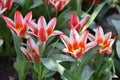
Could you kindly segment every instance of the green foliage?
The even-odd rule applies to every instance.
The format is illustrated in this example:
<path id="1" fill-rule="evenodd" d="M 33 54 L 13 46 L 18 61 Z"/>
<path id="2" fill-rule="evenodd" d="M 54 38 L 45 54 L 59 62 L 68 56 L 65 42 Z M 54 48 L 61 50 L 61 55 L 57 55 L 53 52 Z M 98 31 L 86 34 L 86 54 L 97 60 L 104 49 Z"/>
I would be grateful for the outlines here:
<path id="1" fill-rule="evenodd" d="M 47 41 L 42 41 L 37 38 L 37 37 L 33 36 L 30 34 L 26 36 L 22 37 L 19 37 L 12 31 L 7 28 L 5 23 L 2 18 L 1 16 L 0 19 L 0 25 L 1 23 L 0 32 L 0 56 L 11 56 L 16 55 L 16 62 L 14 63 L 14 67 L 18 73 L 19 79 L 20 80 L 25 80 L 26 75 L 29 68 L 32 72 L 32 74 L 33 80 L 39 79 L 37 80 L 56 80 L 51 76 L 54 76 L 57 71 L 59 75 L 60 73 L 60 78 L 64 80 L 112 80 L 112 77 L 115 71 L 113 69 L 113 71 L 110 69 L 114 68 L 114 64 L 120 73 L 119 65 L 120 61 L 120 51 L 119 53 L 120 47 L 120 40 L 116 40 L 116 51 L 119 59 L 113 59 L 114 55 L 115 54 L 109 55 L 104 54 L 104 55 L 97 53 L 97 50 L 101 48 L 102 49 L 100 46 L 96 46 L 92 48 L 85 53 L 79 58 L 76 58 L 70 55 L 74 54 L 74 50 L 75 49 L 71 50 L 71 54 L 67 53 L 65 55 L 62 51 L 66 46 L 61 41 L 59 37 L 63 34 L 57 36 L 53 35 L 53 34 L 49 36 Z M 55 10 L 53 6 L 50 6 L 53 4 L 48 4 L 43 0 L 14 0 L 14 3 L 11 9 L 0 15 L 2 16 L 3 15 L 13 19 L 14 14 L 16 10 L 18 10 L 24 15 L 28 13 L 30 11 L 32 11 L 33 15 L 32 13 L 33 19 L 37 20 L 34 22 L 37 23 L 36 21 L 38 20 L 40 16 L 44 16 L 46 20 L 47 24 L 53 17 L 56 17 L 57 21 L 56 25 L 55 26 L 55 30 L 58 30 L 62 32 L 66 35 L 69 35 L 70 29 L 68 23 L 71 14 L 76 13 L 80 20 L 88 15 L 90 17 L 86 24 L 79 33 L 82 34 L 93 22 L 98 25 L 102 20 L 107 12 L 111 7 L 109 7 L 113 4 L 112 0 L 106 1 L 108 0 L 101 0 L 100 3 L 89 3 L 89 0 L 86 0 L 86 4 L 85 8 L 87 9 L 87 5 L 89 5 L 90 9 L 88 7 L 88 11 L 84 10 L 84 6 L 83 4 L 84 0 L 73 0 L 60 11 Z M 39 57 L 40 61 L 36 62 L 34 58 L 36 58 L 34 48 L 31 50 L 27 50 L 30 48 L 25 41 L 29 38 L 34 38 L 35 42 L 38 42 L 40 51 L 39 52 Z M 30 55 L 32 55 L 32 60 L 29 61 L 27 58 L 20 49 L 21 43 L 26 49 L 26 50 L 30 51 Z M 112 20 L 112 22 L 115 27 L 118 34 L 119 37 L 120 35 L 120 21 L 118 20 Z M 119 5 L 117 5 L 117 9 L 120 13 Z M 29 21 L 26 21 L 27 25 L 29 25 Z M 82 53 L 82 48 L 77 49 L 81 51 Z M 45 32 L 51 33 L 49 30 Z M 44 33 L 43 29 L 41 33 L 40 34 Z M 98 22 L 95 22 L 96 18 Z M 35 48 L 37 47 L 33 46 L 31 46 Z M 27 31 L 31 31 L 33 30 L 29 30 Z M 49 35 L 45 33 L 47 36 Z M 14 24 L 16 25 L 15 21 Z M 76 48 L 75 51 L 77 52 Z M 39 22 L 42 23 L 42 22 L 43 21 Z M 73 43 L 73 41 L 70 42 Z M 74 20 L 73 23 L 74 25 Z M 22 26 L 17 26 L 20 27 Z"/>
<path id="2" fill-rule="evenodd" d="M 54 60 L 50 58 L 42 58 L 41 61 L 43 65 L 49 69 L 54 71 L 58 71 L 62 76 L 65 69 L 63 68 L 65 67 L 63 67 L 58 63 Z"/>

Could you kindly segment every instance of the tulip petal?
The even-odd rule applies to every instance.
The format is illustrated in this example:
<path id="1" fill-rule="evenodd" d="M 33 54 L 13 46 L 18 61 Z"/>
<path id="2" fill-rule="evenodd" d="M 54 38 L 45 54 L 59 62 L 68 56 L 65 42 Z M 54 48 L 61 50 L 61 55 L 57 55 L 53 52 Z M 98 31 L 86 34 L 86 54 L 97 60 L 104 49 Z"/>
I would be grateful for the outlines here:
<path id="1" fill-rule="evenodd" d="M 32 52 L 33 54 L 35 51 L 35 49 L 36 45 L 33 39 L 32 38 L 28 38 L 27 43 L 27 44 Z"/>
<path id="2" fill-rule="evenodd" d="M 64 33 L 60 31 L 56 30 L 55 29 L 52 33 L 52 35 L 63 35 Z"/>
<path id="3" fill-rule="evenodd" d="M 12 20 L 5 16 L 2 16 L 2 17 L 6 22 L 6 23 L 11 25 L 11 26 L 15 27 L 14 22 Z"/>
<path id="4" fill-rule="evenodd" d="M 38 33 L 38 25 L 36 24 L 32 21 L 28 21 L 28 24 L 33 33 L 33 35 L 36 35 L 37 37 Z"/>
<path id="5" fill-rule="evenodd" d="M 30 52 L 25 49 L 24 47 L 20 47 L 21 51 L 27 56 L 28 60 L 32 60 L 32 56 Z"/>
<path id="6" fill-rule="evenodd" d="M 46 31 L 47 31 L 47 35 L 49 36 L 52 32 L 56 24 L 56 18 L 53 18 L 48 24 Z"/>
<path id="7" fill-rule="evenodd" d="M 78 47 L 79 35 L 77 31 L 76 32 L 75 28 L 72 28 L 70 32 L 70 40 L 72 41 L 74 49 L 77 49 Z"/>
<path id="8" fill-rule="evenodd" d="M 104 34 L 103 30 L 101 26 L 99 26 L 98 28 L 97 26 L 96 38 L 99 39 L 100 38 L 104 38 Z"/>
<path id="9" fill-rule="evenodd" d="M 8 10 L 9 9 L 12 7 L 13 0 L 5 0 L 5 6 Z"/>
<path id="10" fill-rule="evenodd" d="M 39 62 L 40 60 L 39 54 L 35 51 L 34 53 L 34 57 L 36 62 Z"/>
<path id="11" fill-rule="evenodd" d="M 87 16 L 80 21 L 81 29 L 85 26 L 89 18 L 89 16 Z"/>
<path id="12" fill-rule="evenodd" d="M 105 40 L 109 40 L 111 38 L 112 34 L 112 32 L 109 32 L 105 34 Z"/>
<path id="13" fill-rule="evenodd" d="M 18 35 L 18 31 L 12 26 L 13 25 L 7 24 L 7 27 L 13 31 L 16 35 Z"/>
<path id="14" fill-rule="evenodd" d="M 17 10 L 15 13 L 14 19 L 15 23 L 20 24 L 22 24 L 23 20 L 23 17 L 20 11 Z"/>
<path id="15" fill-rule="evenodd" d="M 82 50 L 77 50 L 77 52 L 76 50 L 74 54 L 76 54 L 76 58 L 80 58 L 83 54 Z"/>
<path id="16" fill-rule="evenodd" d="M 66 48 L 65 47 L 62 51 L 62 52 L 67 53 L 69 53 L 69 50 Z"/>
<path id="17" fill-rule="evenodd" d="M 68 51 L 72 51 L 72 49 L 73 49 L 69 39 L 66 35 L 60 35 L 60 38 L 63 42 L 68 50 Z"/>
<path id="18" fill-rule="evenodd" d="M 81 35 L 79 43 L 79 48 L 85 48 L 86 43 L 89 31 L 86 31 Z"/>
<path id="19" fill-rule="evenodd" d="M 86 47 L 85 52 L 94 47 L 99 43 L 96 41 L 88 43 L 87 43 Z"/>
<path id="20" fill-rule="evenodd" d="M 19 37 L 20 35 L 21 37 L 25 35 L 26 35 L 26 33 L 28 29 L 28 25 L 25 23 L 23 26 L 25 27 L 22 29 L 21 30 L 19 33 Z"/>
<path id="21" fill-rule="evenodd" d="M 25 16 L 24 21 L 26 22 L 31 21 L 32 17 L 32 11 L 31 11 Z"/>
<path id="22" fill-rule="evenodd" d="M 63 2 L 61 1 L 57 1 L 55 5 L 54 4 L 55 9 L 59 11 L 63 9 Z"/>
<path id="23" fill-rule="evenodd" d="M 40 28 L 38 32 L 38 38 L 42 41 L 46 41 L 47 39 L 47 34 L 45 28 L 46 30 L 46 22 L 43 16 L 41 16 L 38 21 L 38 26 L 39 24 Z"/>
<path id="24" fill-rule="evenodd" d="M 90 33 L 88 35 L 88 39 L 91 41 L 95 41 L 96 40 L 94 36 Z"/>
<path id="25" fill-rule="evenodd" d="M 74 26 L 75 26 L 79 23 L 79 19 L 77 15 L 78 14 L 71 14 L 70 17 L 71 21 L 73 25 Z"/>

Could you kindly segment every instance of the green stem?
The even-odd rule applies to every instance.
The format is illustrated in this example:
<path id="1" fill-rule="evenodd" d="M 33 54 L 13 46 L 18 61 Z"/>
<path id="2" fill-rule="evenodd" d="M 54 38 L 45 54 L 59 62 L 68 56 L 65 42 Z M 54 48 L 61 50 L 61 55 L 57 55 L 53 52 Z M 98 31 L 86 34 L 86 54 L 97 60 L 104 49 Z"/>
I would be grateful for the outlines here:
<path id="1" fill-rule="evenodd" d="M 56 12 L 55 16 L 58 17 L 58 11 L 56 9 Z"/>
<path id="2" fill-rule="evenodd" d="M 40 61 L 39 65 L 39 69 L 38 76 L 38 80 L 42 80 L 42 63 Z"/>
<path id="3" fill-rule="evenodd" d="M 46 42 L 42 42 L 41 44 L 40 51 L 40 56 L 43 57 L 44 50 L 45 48 Z"/>
<path id="4" fill-rule="evenodd" d="M 77 75 L 77 71 L 78 65 L 78 59 L 76 57 L 75 61 L 75 65 L 74 72 L 74 80 L 77 80 L 77 76 L 76 78 Z"/>

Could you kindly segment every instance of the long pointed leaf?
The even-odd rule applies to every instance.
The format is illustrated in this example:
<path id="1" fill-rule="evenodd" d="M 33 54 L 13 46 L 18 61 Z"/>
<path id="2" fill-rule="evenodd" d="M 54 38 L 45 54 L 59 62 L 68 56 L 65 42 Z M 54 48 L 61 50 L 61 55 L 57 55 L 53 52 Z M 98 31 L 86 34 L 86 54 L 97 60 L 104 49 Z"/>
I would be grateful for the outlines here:
<path id="1" fill-rule="evenodd" d="M 103 3 L 98 5 L 97 7 L 92 14 L 87 23 L 84 27 L 80 33 L 81 34 L 90 26 L 98 14 L 105 4 L 105 2 Z"/>

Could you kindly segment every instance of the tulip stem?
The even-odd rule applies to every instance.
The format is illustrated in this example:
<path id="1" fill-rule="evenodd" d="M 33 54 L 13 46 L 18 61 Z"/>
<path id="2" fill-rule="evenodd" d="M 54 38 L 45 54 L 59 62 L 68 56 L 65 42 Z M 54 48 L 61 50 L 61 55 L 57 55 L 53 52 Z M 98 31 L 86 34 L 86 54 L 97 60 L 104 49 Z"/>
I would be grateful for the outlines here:
<path id="1" fill-rule="evenodd" d="M 78 65 L 78 59 L 76 57 L 75 61 L 75 65 L 74 72 L 74 80 L 76 80 L 77 76 L 76 78 L 77 75 L 77 71 Z"/>
<path id="2" fill-rule="evenodd" d="M 40 50 L 40 56 L 43 57 L 44 50 L 45 48 L 46 42 L 42 42 Z"/>
<path id="3" fill-rule="evenodd" d="M 57 18 L 58 14 L 58 11 L 56 9 L 56 13 L 55 15 Z"/>

